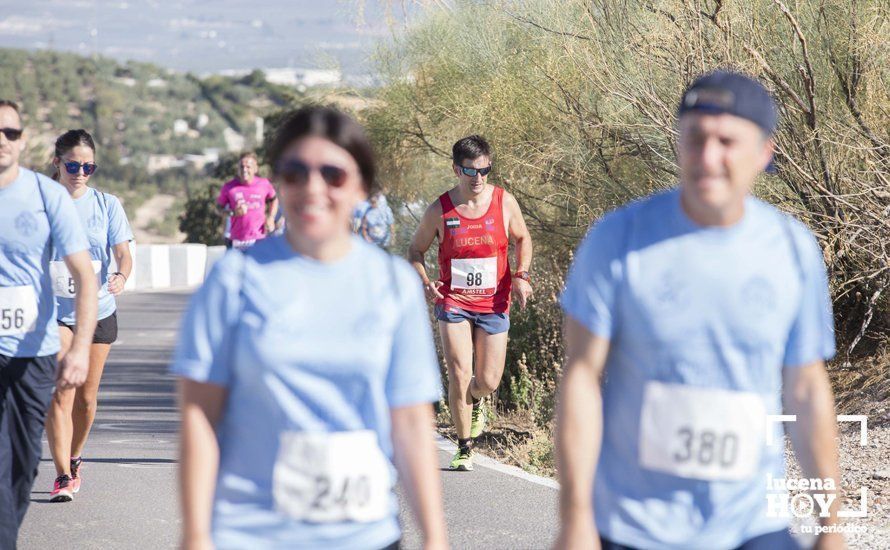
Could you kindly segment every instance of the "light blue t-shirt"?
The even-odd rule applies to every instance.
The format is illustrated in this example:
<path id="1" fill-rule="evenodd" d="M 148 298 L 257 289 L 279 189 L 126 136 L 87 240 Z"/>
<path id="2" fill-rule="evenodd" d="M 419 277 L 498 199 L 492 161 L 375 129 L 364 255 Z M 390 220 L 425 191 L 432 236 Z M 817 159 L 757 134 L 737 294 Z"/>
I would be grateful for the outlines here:
<path id="1" fill-rule="evenodd" d="M 390 226 L 394 223 L 394 217 L 391 209 L 386 204 L 378 203 L 376 207 L 368 207 L 362 216 L 363 224 L 367 224 L 367 232 L 369 236 L 375 244 L 382 246 L 388 245 L 391 238 Z"/>
<path id="2" fill-rule="evenodd" d="M 227 404 L 218 428 L 220 463 L 213 512 L 213 539 L 218 548 L 255 548 L 264 547 L 340 549 L 385 547 L 400 538 L 395 494 L 390 492 L 388 517 L 374 522 L 309 523 L 295 520 L 276 509 L 273 496 L 273 471 L 284 433 L 373 431 L 383 455 L 392 460 L 390 408 L 438 401 L 440 394 L 439 371 L 421 285 L 411 266 L 354 236 L 349 255 L 333 263 L 322 263 L 295 253 L 284 237 L 272 236 L 244 252 L 230 251 L 215 265 L 201 289 L 194 295 L 182 325 L 181 338 L 170 370 L 179 376 L 228 388 Z M 386 466 L 395 477 L 391 463 Z"/>
<path id="3" fill-rule="evenodd" d="M 368 200 L 363 200 L 358 203 L 353 210 L 352 218 L 353 230 L 355 232 L 360 232 L 362 219 L 365 213 L 370 206 Z"/>
<path id="4" fill-rule="evenodd" d="M 785 528 L 788 519 L 767 516 L 767 476 L 784 477 L 783 445 L 765 446 L 752 477 L 734 481 L 682 477 L 642 466 L 641 419 L 646 386 L 675 387 L 715 390 L 716 395 L 756 394 L 768 414 L 781 414 L 782 370 L 833 357 L 835 349 L 831 305 L 822 253 L 810 232 L 799 222 L 755 198 L 746 198 L 744 219 L 730 227 L 701 227 L 693 223 L 681 209 L 679 189 L 652 196 L 610 213 L 592 227 L 578 249 L 560 302 L 565 312 L 595 334 L 611 340 L 603 382 L 603 438 L 593 494 L 596 525 L 603 536 L 617 543 L 639 547 L 731 548 L 762 534 Z M 782 426 L 775 422 L 773 437 L 781 442 Z"/>
<path id="5" fill-rule="evenodd" d="M 107 285 L 113 253 L 112 247 L 118 244 L 128 242 L 134 238 L 124 210 L 120 202 L 116 196 L 89 188 L 82 196 L 74 200 L 76 209 L 89 241 L 91 260 L 100 262 L 98 304 L 98 319 L 102 320 L 113 314 L 116 309 L 115 297 L 108 291 Z M 57 296 L 57 319 L 69 325 L 75 324 L 75 298 Z M 57 250 L 55 260 L 62 260 Z"/>
<path id="6" fill-rule="evenodd" d="M 38 357 L 56 354 L 60 348 L 56 318 L 56 306 L 49 274 L 49 264 L 53 248 L 63 257 L 88 249 L 88 242 L 73 203 L 66 189 L 60 184 L 44 176 L 20 167 L 17 179 L 5 188 L 0 188 L 0 335 L 0 354 L 13 357 Z M 16 324 L 28 319 L 32 310 L 37 314 L 31 331 L 14 333 Z"/>

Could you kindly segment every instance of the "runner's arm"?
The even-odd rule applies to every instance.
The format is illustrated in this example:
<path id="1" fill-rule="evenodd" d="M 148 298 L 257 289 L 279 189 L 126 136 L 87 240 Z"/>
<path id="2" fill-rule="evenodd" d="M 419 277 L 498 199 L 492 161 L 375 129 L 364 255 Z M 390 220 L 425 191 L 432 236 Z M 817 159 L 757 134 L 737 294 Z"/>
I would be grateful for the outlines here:
<path id="1" fill-rule="evenodd" d="M 216 211 L 222 218 L 224 218 L 231 213 L 229 206 L 227 197 L 225 192 L 227 188 L 225 184 L 220 190 L 219 194 L 215 203 Z"/>
<path id="2" fill-rule="evenodd" d="M 516 271 L 529 271 L 531 265 L 533 250 L 531 237 L 519 205 L 515 198 L 511 194 L 504 192 L 504 198 L 505 208 L 507 209 L 508 217 L 508 225 L 507 230 L 510 240 L 514 243 L 516 259 Z"/>
<path id="3" fill-rule="evenodd" d="M 421 278 L 428 297 L 442 298 L 441 292 L 439 293 L 435 282 L 431 282 L 426 270 L 424 256 L 437 236 L 438 227 L 441 216 L 441 209 L 439 201 L 435 201 L 426 210 L 416 231 L 413 236 L 408 248 L 408 259 Z"/>
<path id="4" fill-rule="evenodd" d="M 515 272 L 529 272 L 532 258 L 532 241 L 518 202 L 511 194 L 504 192 L 504 207 L 506 211 L 505 217 L 509 239 L 514 243 L 516 266 Z M 533 290 L 529 281 L 518 277 L 513 277 L 512 293 L 517 299 L 521 308 L 525 308 L 528 300 L 533 295 Z"/>
<path id="5" fill-rule="evenodd" d="M 98 304 L 97 299 L 98 289 L 96 276 L 93 270 L 91 260 L 88 252 L 83 250 L 64 257 L 65 263 L 74 281 L 75 287 L 75 313 L 77 321 L 72 346 L 62 359 L 59 372 L 59 383 L 62 388 L 77 387 L 85 382 L 89 365 L 89 352 L 96 324 Z"/>
<path id="6" fill-rule="evenodd" d="M 447 540 L 442 499 L 441 479 L 438 468 L 437 452 L 433 444 L 433 434 L 431 428 L 433 424 L 432 407 L 427 403 L 391 408 L 392 434 L 395 464 L 424 537 L 424 549 L 447 548 Z"/>
<path id="7" fill-rule="evenodd" d="M 783 405 L 786 413 L 797 415 L 797 421 L 787 424 L 796 456 L 801 468 L 803 477 L 810 479 L 820 479 L 833 478 L 836 487 L 840 487 L 841 478 L 839 469 L 837 440 L 838 430 L 833 394 L 824 362 L 820 360 L 804 366 L 783 369 Z M 837 513 L 841 503 L 841 494 L 838 490 L 837 497 L 832 504 L 830 517 L 819 519 L 824 526 L 838 523 Z"/>
<path id="8" fill-rule="evenodd" d="M 181 432 L 179 477 L 181 505 L 183 517 L 182 549 L 209 547 L 213 496 L 218 472 L 219 450 L 215 427 L 221 416 L 228 390 L 220 386 L 181 378 L 179 384 L 179 391 L 181 415 Z"/>
<path id="9" fill-rule="evenodd" d="M 593 518 L 592 492 L 595 472 L 602 440 L 602 398 L 600 382 L 609 348 L 609 340 L 592 333 L 572 317 L 566 316 L 564 324 L 564 336 L 566 351 L 566 361 L 558 395 L 556 443 L 557 464 L 561 486 L 560 497 L 561 532 L 557 544 L 557 548 L 599 548 L 599 540 Z"/>
<path id="10" fill-rule="evenodd" d="M 131 274 L 133 264 L 129 246 L 129 241 L 125 241 L 117 244 L 112 247 L 112 252 L 115 258 L 118 271 L 123 278 L 123 281 L 117 281 L 117 277 L 114 273 L 109 278 L 109 292 L 116 295 L 123 291 L 124 286 L 129 278 Z M 113 276 L 115 280 L 111 280 Z"/>
<path id="11" fill-rule="evenodd" d="M 368 225 L 367 224 L 367 215 L 362 217 L 360 225 L 359 232 L 363 239 L 368 242 L 372 242 L 368 235 L 367 230 Z"/>
<path id="12" fill-rule="evenodd" d="M 267 232 L 270 233 L 275 230 L 275 218 L 277 214 L 279 206 L 279 202 L 277 196 L 273 196 L 267 200 L 266 205 L 266 224 Z"/>

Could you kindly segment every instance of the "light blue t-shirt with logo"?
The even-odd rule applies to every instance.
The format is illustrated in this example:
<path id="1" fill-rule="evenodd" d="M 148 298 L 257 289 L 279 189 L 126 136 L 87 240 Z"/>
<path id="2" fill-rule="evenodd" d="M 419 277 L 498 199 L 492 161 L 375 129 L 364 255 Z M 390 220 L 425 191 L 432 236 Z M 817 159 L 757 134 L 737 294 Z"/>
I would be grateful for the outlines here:
<path id="1" fill-rule="evenodd" d="M 213 268 L 202 288 L 194 295 L 182 324 L 180 341 L 170 370 L 181 377 L 226 387 L 229 396 L 218 429 L 220 461 L 213 511 L 213 537 L 217 548 L 382 548 L 400 539 L 397 501 L 389 486 L 384 492 L 384 518 L 368 522 L 343 521 L 323 522 L 304 521 L 284 512 L 275 496 L 275 476 L 280 459 L 279 452 L 292 434 L 328 435 L 370 432 L 385 459 L 382 471 L 393 477 L 390 408 L 438 401 L 440 394 L 439 369 L 420 281 L 408 264 L 353 236 L 350 253 L 333 263 L 322 263 L 295 253 L 284 236 L 271 236 L 244 252 L 229 251 Z M 361 463 L 372 458 L 363 454 L 351 458 Z"/>
<path id="2" fill-rule="evenodd" d="M 732 548 L 756 536 L 786 528 L 788 519 L 767 511 L 767 476 L 784 477 L 783 446 L 757 442 L 751 455 L 749 473 L 741 477 L 720 476 L 720 468 L 736 468 L 740 442 L 747 432 L 756 433 L 762 423 L 741 415 L 730 421 L 720 409 L 686 415 L 684 421 L 733 424 L 742 433 L 708 434 L 709 442 L 691 427 L 659 434 L 656 427 L 671 426 L 672 416 L 706 402 L 718 409 L 731 406 L 772 415 L 781 414 L 782 371 L 833 357 L 835 350 L 831 305 L 822 253 L 813 236 L 801 223 L 753 197 L 746 198 L 744 218 L 731 227 L 701 227 L 692 222 L 681 209 L 679 189 L 646 198 L 610 213 L 592 227 L 578 249 L 560 302 L 564 311 L 594 334 L 611 340 L 603 382 L 603 441 L 593 492 L 596 525 L 604 538 L 634 547 Z M 773 441 L 782 441 L 782 424 L 772 423 Z"/>
<path id="3" fill-rule="evenodd" d="M 369 236 L 376 245 L 383 246 L 388 245 L 391 239 L 390 227 L 394 222 L 394 217 L 392 211 L 387 204 L 378 202 L 377 206 L 373 207 L 369 206 L 363 214 L 362 223 L 366 225 L 366 230 Z"/>
<path id="4" fill-rule="evenodd" d="M 40 174 L 19 166 L 19 176 L 9 185 L 0 189 L 0 354 L 11 357 L 39 357 L 56 354 L 60 348 L 56 318 L 56 307 L 49 271 L 49 264 L 54 250 L 63 258 L 77 252 L 88 249 L 88 242 L 73 203 L 66 189 L 60 184 Z"/>
<path id="5" fill-rule="evenodd" d="M 118 197 L 89 188 L 82 196 L 73 200 L 79 217 L 86 232 L 90 247 L 90 255 L 95 267 L 99 267 L 98 278 L 99 289 L 98 298 L 98 319 L 102 320 L 113 314 L 116 309 L 115 297 L 108 291 L 108 280 L 113 254 L 112 247 L 118 244 L 128 242 L 134 238 L 124 210 Z M 71 293 L 66 292 L 62 297 L 57 294 L 58 320 L 70 325 L 75 325 L 75 298 L 66 296 Z M 57 252 L 54 260 L 59 261 L 63 258 Z"/>

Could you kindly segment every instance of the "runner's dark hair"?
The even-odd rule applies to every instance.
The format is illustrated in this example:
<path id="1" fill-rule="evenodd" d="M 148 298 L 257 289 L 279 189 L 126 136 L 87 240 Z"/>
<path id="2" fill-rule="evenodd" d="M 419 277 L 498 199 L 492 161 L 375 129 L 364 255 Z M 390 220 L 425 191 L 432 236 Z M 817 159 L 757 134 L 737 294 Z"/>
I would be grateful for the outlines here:
<path id="1" fill-rule="evenodd" d="M 13 101 L 5 99 L 0 98 L 0 107 L 8 107 L 14 110 L 21 120 L 21 114 L 20 109 L 17 103 Z"/>
<path id="2" fill-rule="evenodd" d="M 55 158 L 60 158 L 67 153 L 78 146 L 85 146 L 90 148 L 95 154 L 96 148 L 93 138 L 85 129 L 75 129 L 66 132 L 57 138 L 54 149 L 54 154 Z M 52 179 L 59 181 L 60 175 L 59 169 L 56 168 L 53 173 Z"/>
<path id="3" fill-rule="evenodd" d="M 465 160 L 472 160 L 482 156 L 491 157 L 491 148 L 488 142 L 482 136 L 476 135 L 470 135 L 459 140 L 452 146 L 452 159 L 455 165 L 460 165 Z"/>
<path id="4" fill-rule="evenodd" d="M 369 194 L 374 192 L 377 185 L 375 180 L 376 168 L 373 149 L 362 126 L 351 117 L 333 108 L 318 106 L 306 106 L 290 113 L 284 119 L 267 151 L 267 162 L 278 176 L 278 165 L 284 150 L 297 140 L 308 137 L 319 137 L 327 140 L 344 149 L 351 155 L 358 165 L 365 191 Z"/>

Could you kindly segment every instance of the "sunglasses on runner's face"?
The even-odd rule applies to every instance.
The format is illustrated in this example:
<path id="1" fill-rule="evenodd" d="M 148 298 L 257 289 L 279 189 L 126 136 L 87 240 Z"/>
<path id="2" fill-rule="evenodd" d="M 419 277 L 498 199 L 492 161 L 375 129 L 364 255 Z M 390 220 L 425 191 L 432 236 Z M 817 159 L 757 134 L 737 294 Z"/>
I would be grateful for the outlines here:
<path id="1" fill-rule="evenodd" d="M 17 141 L 22 135 L 23 131 L 22 129 L 6 128 L 0 128 L 0 132 L 10 141 Z"/>
<path id="2" fill-rule="evenodd" d="M 74 175 L 78 174 L 82 166 L 83 172 L 85 176 L 90 176 L 95 172 L 97 168 L 97 164 L 93 163 L 81 163 L 70 161 L 72 162 L 64 162 L 65 169 L 68 174 Z"/>
<path id="3" fill-rule="evenodd" d="M 459 166 L 460 169 L 463 174 L 470 177 L 474 177 L 478 174 L 484 177 L 488 175 L 492 169 L 492 165 L 488 165 L 490 166 L 478 169 L 469 167 Z"/>
<path id="4" fill-rule="evenodd" d="M 314 167 L 298 160 L 287 160 L 279 163 L 277 172 L 284 183 L 302 185 L 307 183 L 312 172 L 318 171 L 327 185 L 336 188 L 343 186 L 346 182 L 348 174 L 346 170 L 336 166 L 324 164 L 318 167 Z"/>

